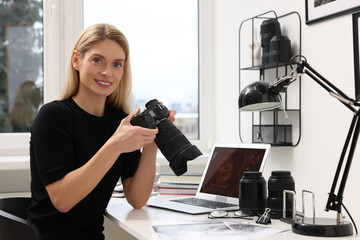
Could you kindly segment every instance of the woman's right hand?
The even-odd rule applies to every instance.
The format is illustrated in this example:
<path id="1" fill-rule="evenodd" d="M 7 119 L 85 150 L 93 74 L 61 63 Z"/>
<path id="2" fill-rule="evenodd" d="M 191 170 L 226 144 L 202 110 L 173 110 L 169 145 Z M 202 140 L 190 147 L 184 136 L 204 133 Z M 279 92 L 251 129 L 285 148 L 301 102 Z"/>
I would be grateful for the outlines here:
<path id="1" fill-rule="evenodd" d="M 151 143 L 153 143 L 157 133 L 158 133 L 158 129 L 151 129 L 145 128 L 138 126 L 133 126 L 130 122 L 135 115 L 141 111 L 139 107 L 137 110 L 131 113 L 125 118 L 121 122 L 119 126 L 113 135 L 112 139 L 121 151 L 120 153 L 131 152 L 139 149 Z"/>

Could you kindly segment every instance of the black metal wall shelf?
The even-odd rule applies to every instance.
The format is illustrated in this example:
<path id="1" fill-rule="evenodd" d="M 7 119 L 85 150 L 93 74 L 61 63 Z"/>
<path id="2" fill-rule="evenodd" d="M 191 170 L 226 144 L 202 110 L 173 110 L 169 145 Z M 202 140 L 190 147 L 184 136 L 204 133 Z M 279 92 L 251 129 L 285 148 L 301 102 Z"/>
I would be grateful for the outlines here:
<path id="1" fill-rule="evenodd" d="M 242 70 L 262 70 L 271 69 L 279 67 L 283 67 L 288 65 L 288 63 L 280 63 L 276 64 L 271 64 L 261 65 L 246 67 L 239 69 Z"/>
<path id="2" fill-rule="evenodd" d="M 269 143 L 273 146 L 296 146 L 300 142 L 301 134 L 301 79 L 299 79 L 294 93 L 293 89 L 290 95 L 287 90 L 282 96 L 285 112 L 279 108 L 271 111 L 251 113 L 247 112 L 239 112 L 239 135 L 241 142 Z M 264 20 L 275 19 L 280 23 L 286 33 L 292 36 L 290 38 L 292 45 L 292 55 L 301 54 L 301 19 L 299 13 L 292 12 L 279 16 L 272 10 L 242 21 L 239 30 L 239 93 L 242 89 L 242 87 L 254 81 L 266 81 L 271 82 L 280 76 L 285 75 L 292 69 L 288 62 L 275 62 L 263 64 L 255 62 L 254 55 L 254 43 L 256 36 L 254 32 L 261 24 Z M 250 58 L 248 57 L 248 61 L 244 61 L 244 49 L 250 51 Z M 241 129 L 250 127 L 252 128 L 251 135 L 248 130 L 246 132 Z M 290 97 L 294 106 L 289 106 Z M 287 113 L 291 118 L 285 119 L 284 117 Z M 246 82 L 246 80 L 251 80 L 251 82 Z M 258 75 L 255 74 L 258 70 Z M 245 77 L 251 72 L 249 76 Z"/>

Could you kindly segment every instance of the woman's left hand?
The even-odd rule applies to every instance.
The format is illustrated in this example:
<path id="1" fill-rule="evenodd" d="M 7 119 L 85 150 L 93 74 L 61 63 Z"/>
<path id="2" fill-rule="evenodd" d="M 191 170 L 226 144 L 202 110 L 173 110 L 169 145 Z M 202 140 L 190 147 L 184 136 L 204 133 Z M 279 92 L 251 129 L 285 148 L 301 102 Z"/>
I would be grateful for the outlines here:
<path id="1" fill-rule="evenodd" d="M 173 122 L 175 121 L 175 116 L 177 112 L 175 111 L 177 110 L 169 110 L 169 116 L 167 118 Z"/>
<path id="2" fill-rule="evenodd" d="M 169 110 L 169 114 L 167 118 L 168 119 L 172 121 L 170 122 L 174 122 L 175 120 L 175 116 L 177 112 L 175 111 L 177 110 Z M 161 102 L 160 100 L 160 104 L 163 104 L 162 100 Z"/>

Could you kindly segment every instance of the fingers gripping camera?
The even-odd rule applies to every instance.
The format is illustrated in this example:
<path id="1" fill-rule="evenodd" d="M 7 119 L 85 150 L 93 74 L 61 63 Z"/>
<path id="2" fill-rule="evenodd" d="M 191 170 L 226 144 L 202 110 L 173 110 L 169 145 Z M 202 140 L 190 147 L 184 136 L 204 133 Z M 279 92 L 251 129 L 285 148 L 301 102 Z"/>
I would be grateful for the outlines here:
<path id="1" fill-rule="evenodd" d="M 173 172 L 178 176 L 184 174 L 187 170 L 187 161 L 192 160 L 203 154 L 196 146 L 191 144 L 189 141 L 173 123 L 167 118 L 169 114 L 169 110 L 163 105 L 155 99 L 151 100 L 145 105 L 146 109 L 142 112 L 134 116 L 130 123 L 133 125 L 154 129 L 157 127 L 159 131 L 155 139 L 155 142 L 162 153 L 169 162 L 169 164 Z"/>

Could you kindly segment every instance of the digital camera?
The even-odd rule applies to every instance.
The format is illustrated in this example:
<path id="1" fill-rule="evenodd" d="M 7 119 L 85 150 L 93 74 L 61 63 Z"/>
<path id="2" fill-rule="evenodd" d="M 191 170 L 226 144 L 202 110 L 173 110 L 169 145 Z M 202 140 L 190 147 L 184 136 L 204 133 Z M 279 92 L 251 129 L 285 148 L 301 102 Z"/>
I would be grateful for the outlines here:
<path id="1" fill-rule="evenodd" d="M 145 104 L 146 109 L 142 112 L 135 115 L 131 121 L 132 125 L 153 129 L 157 127 L 159 131 L 155 139 L 156 144 L 162 153 L 169 162 L 169 164 L 173 172 L 178 176 L 184 174 L 187 170 L 187 161 L 192 160 L 203 154 L 196 146 L 191 144 L 189 141 L 173 123 L 167 118 L 169 115 L 169 110 L 162 104 L 155 99 L 153 99 Z"/>

